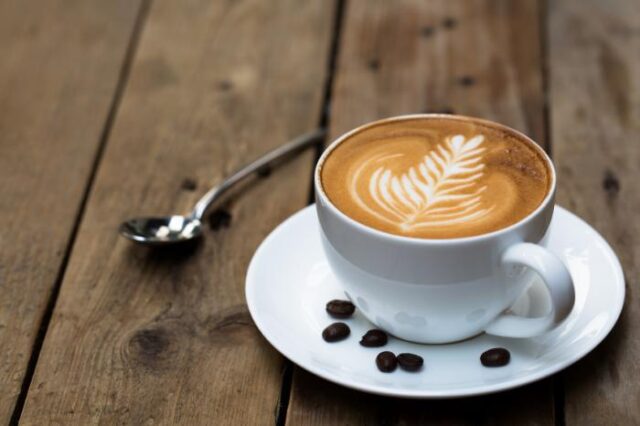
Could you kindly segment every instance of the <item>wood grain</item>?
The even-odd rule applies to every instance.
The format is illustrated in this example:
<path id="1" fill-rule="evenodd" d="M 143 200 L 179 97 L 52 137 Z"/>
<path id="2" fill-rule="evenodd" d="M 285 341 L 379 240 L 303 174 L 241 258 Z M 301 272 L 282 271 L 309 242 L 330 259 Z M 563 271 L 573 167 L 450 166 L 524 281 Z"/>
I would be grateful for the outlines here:
<path id="1" fill-rule="evenodd" d="M 408 113 L 447 111 L 493 119 L 524 131 L 544 146 L 545 124 L 539 23 L 540 11 L 538 1 L 407 1 L 389 2 L 380 0 L 374 2 L 354 1 L 347 4 L 331 108 L 331 134 L 335 136 L 362 123 L 386 116 Z M 454 424 L 553 424 L 553 399 L 551 381 L 547 380 L 518 390 L 486 397 L 444 401 L 413 401 L 377 397 L 343 388 L 295 369 L 287 420 L 287 424 L 420 424 L 431 423 Z"/>
<path id="2" fill-rule="evenodd" d="M 29 361 L 48 302 L 64 264 L 64 259 L 100 143 L 140 5 L 139 1 L 122 0 L 108 1 L 47 0 L 42 2 L 24 1 L 0 1 L 0 174 L 0 351 L 0 423 L 6 424 L 11 416 L 28 368 Z"/>
<path id="3" fill-rule="evenodd" d="M 640 85 L 637 78 L 640 73 L 640 4 L 632 0 L 617 0 L 604 3 L 596 1 L 562 0 L 549 4 L 550 100 L 554 159 L 558 173 L 558 201 L 593 225 L 610 243 L 620 258 L 626 277 L 627 295 L 622 317 L 611 334 L 602 345 L 564 374 L 566 393 L 566 425 L 598 424 L 640 424 L 640 418 L 640 329 L 636 326 L 640 320 L 640 297 L 638 293 L 640 270 L 640 223 L 638 216 L 640 197 L 637 184 L 640 179 L 640 149 L 637 138 L 640 128 Z"/>
<path id="4" fill-rule="evenodd" d="M 92 191 L 21 419 L 24 424 L 274 424 L 281 385 L 282 357 L 259 335 L 248 314 L 244 296 L 244 278 L 249 259 L 260 242 L 275 225 L 307 203 L 312 162 L 311 151 L 243 190 L 242 196 L 214 215 L 201 244 L 158 252 L 135 246 L 116 235 L 119 222 L 129 216 L 187 211 L 206 188 L 252 158 L 316 126 L 320 117 L 333 10 L 330 2 L 258 1 L 157 0 L 152 4 L 122 103 Z"/>

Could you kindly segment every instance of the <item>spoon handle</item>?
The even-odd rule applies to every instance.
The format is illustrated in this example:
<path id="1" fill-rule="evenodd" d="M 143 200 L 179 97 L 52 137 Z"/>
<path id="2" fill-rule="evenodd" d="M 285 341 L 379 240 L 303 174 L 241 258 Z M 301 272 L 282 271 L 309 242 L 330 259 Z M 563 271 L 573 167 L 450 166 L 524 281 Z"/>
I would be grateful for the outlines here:
<path id="1" fill-rule="evenodd" d="M 326 135 L 326 130 L 322 129 L 317 129 L 308 133 L 301 135 L 290 142 L 271 151 L 244 167 L 238 170 L 228 178 L 208 191 L 196 204 L 190 216 L 201 221 L 209 206 L 237 183 L 274 161 L 286 155 L 313 145 L 322 141 Z"/>

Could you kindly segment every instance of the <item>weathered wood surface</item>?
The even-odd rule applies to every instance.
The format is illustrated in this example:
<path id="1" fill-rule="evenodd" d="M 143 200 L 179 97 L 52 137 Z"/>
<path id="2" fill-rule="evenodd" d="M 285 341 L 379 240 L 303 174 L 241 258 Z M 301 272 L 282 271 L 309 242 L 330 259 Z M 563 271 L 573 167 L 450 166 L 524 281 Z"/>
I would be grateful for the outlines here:
<path id="1" fill-rule="evenodd" d="M 640 58 L 640 3 L 632 0 L 565 0 L 347 1 L 329 114 L 333 137 L 362 123 L 386 116 L 417 112 L 454 112 L 497 120 L 528 133 L 546 148 L 549 137 L 559 176 L 558 201 L 593 224 L 608 239 L 621 258 L 627 281 L 627 301 L 620 323 L 603 345 L 561 375 L 560 395 L 554 396 L 552 379 L 493 396 L 443 401 L 414 401 L 379 397 L 349 390 L 294 368 L 293 381 L 282 372 L 283 360 L 255 330 L 244 303 L 244 278 L 248 261 L 261 240 L 278 223 L 308 202 L 313 156 L 309 152 L 263 180 L 245 187 L 243 194 L 213 215 L 201 245 L 155 253 L 129 244 L 114 233 L 120 220 L 133 215 L 186 211 L 207 187 L 253 157 L 317 125 L 321 112 L 333 21 L 334 2 L 257 1 L 48 1 L 38 3 L 0 0 L 0 222 L 0 347 L 0 424 L 9 421 L 22 386 L 42 318 L 48 330 L 20 421 L 25 424 L 144 424 L 273 424 L 279 412 L 288 424 L 636 424 L 640 422 L 638 371 L 637 293 L 640 196 L 636 192 L 640 151 L 634 137 L 638 130 Z M 130 76 L 125 73 L 128 48 L 136 45 L 136 29 L 143 31 Z M 84 194 L 91 182 L 102 138 L 106 145 L 83 216 Z M 47 324 L 47 304 L 67 267 L 51 323 Z M 119 107 L 111 130 L 110 108 Z M 545 120 L 545 95 L 551 120 Z M 122 102 L 117 95 L 126 83 Z"/>
<path id="2" fill-rule="evenodd" d="M 258 333 L 247 312 L 244 296 L 244 278 L 249 259 L 260 242 L 273 227 L 307 203 L 313 156 L 311 151 L 246 189 L 243 195 L 214 218 L 200 246 L 155 252 L 131 245 L 116 234 L 118 222 L 133 215 L 187 211 L 204 189 L 247 161 L 301 133 L 316 127 L 320 117 L 333 14 L 331 2 L 264 1 L 188 1 L 156 0 L 151 7 L 120 108 L 91 192 L 21 419 L 24 424 L 274 424 L 280 394 L 282 358 Z"/>
<path id="3" fill-rule="evenodd" d="M 558 202 L 578 214 L 604 235 L 619 256 L 626 276 L 626 303 L 619 323 L 602 345 L 584 359 L 564 373 L 566 424 L 571 425 L 600 424 L 623 425 L 640 424 L 640 330 L 637 325 L 640 320 L 638 285 L 640 273 L 640 219 L 640 194 L 637 189 L 640 178 L 640 147 L 638 143 L 640 108 L 640 3 L 633 0 L 597 1 L 563 0 L 549 3 L 550 103 L 554 159 L 558 172 Z"/>
<path id="4" fill-rule="evenodd" d="M 65 256 L 93 167 L 133 30 L 140 5 L 139 1 L 124 0 L 108 1 L 47 0 L 43 1 L 0 1 L 0 186 L 0 337 L 0 423 L 6 424 L 12 415 L 23 382 L 27 376 L 29 361 L 48 302 L 63 267 Z"/>
<path id="5" fill-rule="evenodd" d="M 406 1 L 390 2 L 348 1 L 344 19 L 331 110 L 331 134 L 335 136 L 362 123 L 386 116 L 427 111 L 447 111 L 493 119 L 522 130 L 544 145 L 545 128 L 540 23 L 541 10 L 537 1 Z M 327 382 L 301 370 L 295 369 L 287 419 L 287 424 L 422 424 L 427 423 L 460 424 L 494 423 L 501 424 L 553 424 L 554 417 L 551 379 L 514 391 L 485 397 L 446 401 L 415 401 L 384 398 L 349 390 Z"/>

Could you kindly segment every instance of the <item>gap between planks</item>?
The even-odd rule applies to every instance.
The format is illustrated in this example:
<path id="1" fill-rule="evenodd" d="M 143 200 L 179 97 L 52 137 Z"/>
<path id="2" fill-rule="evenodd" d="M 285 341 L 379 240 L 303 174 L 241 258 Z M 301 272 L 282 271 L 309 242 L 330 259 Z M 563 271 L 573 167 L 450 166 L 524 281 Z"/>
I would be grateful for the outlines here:
<path id="1" fill-rule="evenodd" d="M 319 128 L 328 130 L 330 125 L 330 111 L 333 89 L 334 75 L 336 70 L 337 60 L 339 50 L 342 31 L 342 27 L 344 23 L 344 11 L 346 7 L 346 0 L 335 0 L 331 42 L 327 60 L 327 72 L 323 94 L 322 107 L 319 122 Z M 320 144 L 316 145 L 316 151 L 314 155 L 314 166 L 311 170 L 309 196 L 308 205 L 315 203 L 315 195 L 314 182 L 315 166 L 326 146 L 327 138 Z"/>
<path id="2" fill-rule="evenodd" d="M 553 159 L 553 142 L 551 134 L 551 108 L 549 86 L 550 88 L 549 51 L 548 39 L 549 35 L 548 30 L 549 8 L 548 0 L 540 0 L 539 7 L 539 21 L 541 80 L 543 96 L 542 108 L 544 132 L 544 138 L 548 155 Z M 555 426 L 565 426 L 566 422 L 565 417 L 565 395 L 563 374 L 562 371 L 557 373 L 552 377 L 553 409 L 553 418 Z"/>
<path id="3" fill-rule="evenodd" d="M 333 84 L 344 21 L 344 13 L 346 0 L 335 0 L 332 30 L 332 37 L 327 59 L 327 71 L 323 95 L 322 105 L 320 114 L 318 127 L 324 129 L 329 129 L 330 121 L 330 109 L 333 90 Z M 292 387 L 293 373 L 295 366 L 290 360 L 285 359 L 284 363 L 282 383 L 279 402 L 276 408 L 276 426 L 284 426 L 286 423 L 286 419 Z M 309 194 L 308 205 L 314 204 L 315 199 L 314 179 L 315 171 L 315 165 L 319 159 L 326 145 L 326 139 L 320 144 L 316 145 L 313 161 L 309 179 Z"/>

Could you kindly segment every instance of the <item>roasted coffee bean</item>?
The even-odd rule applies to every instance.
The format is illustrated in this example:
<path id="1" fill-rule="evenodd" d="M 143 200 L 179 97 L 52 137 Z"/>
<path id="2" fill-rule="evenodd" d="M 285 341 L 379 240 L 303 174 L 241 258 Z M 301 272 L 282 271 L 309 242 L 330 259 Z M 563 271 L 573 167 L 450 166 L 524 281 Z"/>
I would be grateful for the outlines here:
<path id="1" fill-rule="evenodd" d="M 376 364 L 379 370 L 386 373 L 391 372 L 395 370 L 398 362 L 396 356 L 392 352 L 388 351 L 383 351 L 377 355 L 376 360 Z"/>
<path id="2" fill-rule="evenodd" d="M 362 337 L 360 344 L 366 347 L 380 347 L 386 345 L 388 339 L 387 335 L 384 331 L 377 329 L 373 329 L 366 332 Z"/>
<path id="3" fill-rule="evenodd" d="M 507 349 L 503 348 L 493 348 L 486 351 L 481 355 L 480 359 L 482 364 L 486 367 L 498 367 L 503 366 L 508 364 L 510 360 L 510 353 Z"/>
<path id="4" fill-rule="evenodd" d="M 424 362 L 423 358 L 417 355 L 410 353 L 402 353 L 397 356 L 398 363 L 403 370 L 414 372 L 420 370 L 422 367 Z"/>
<path id="5" fill-rule="evenodd" d="M 460 85 L 468 87 L 469 86 L 471 86 L 475 84 L 475 79 L 471 76 L 461 76 L 458 81 Z"/>
<path id="6" fill-rule="evenodd" d="M 326 310 L 329 315 L 335 318 L 348 318 L 353 314 L 355 310 L 355 306 L 350 301 L 342 300 L 332 300 L 326 304 Z"/>
<path id="7" fill-rule="evenodd" d="M 336 342 L 344 339 L 348 337 L 350 333 L 350 329 L 345 323 L 337 322 L 330 325 L 323 330 L 322 335 L 323 339 L 328 342 Z"/>
<path id="8" fill-rule="evenodd" d="M 448 29 L 452 29 L 456 27 L 457 23 L 457 21 L 456 19 L 451 17 L 448 17 L 444 19 L 442 23 L 444 27 Z"/>

